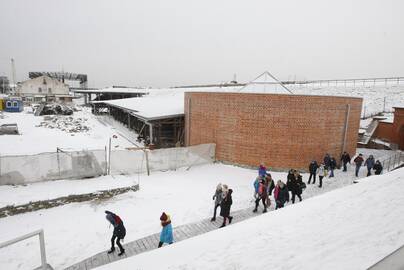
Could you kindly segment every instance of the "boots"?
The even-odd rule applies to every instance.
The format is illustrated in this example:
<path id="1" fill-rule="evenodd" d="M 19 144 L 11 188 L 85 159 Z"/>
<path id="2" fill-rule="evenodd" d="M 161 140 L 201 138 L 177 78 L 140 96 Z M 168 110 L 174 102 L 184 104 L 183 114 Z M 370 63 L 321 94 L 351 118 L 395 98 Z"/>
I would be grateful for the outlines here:
<path id="1" fill-rule="evenodd" d="M 254 213 L 257 212 L 257 208 L 256 207 L 253 211 Z"/>
<path id="2" fill-rule="evenodd" d="M 214 222 L 216 219 L 214 216 L 211 220 L 211 222 Z"/>
<path id="3" fill-rule="evenodd" d="M 121 255 L 125 254 L 125 249 L 122 249 L 118 255 L 119 256 L 123 256 Z"/>
<path id="4" fill-rule="evenodd" d="M 233 217 L 231 216 L 229 216 L 229 224 L 231 224 Z"/>
<path id="5" fill-rule="evenodd" d="M 115 250 L 115 248 L 113 247 L 106 253 L 110 254 L 114 252 Z"/>

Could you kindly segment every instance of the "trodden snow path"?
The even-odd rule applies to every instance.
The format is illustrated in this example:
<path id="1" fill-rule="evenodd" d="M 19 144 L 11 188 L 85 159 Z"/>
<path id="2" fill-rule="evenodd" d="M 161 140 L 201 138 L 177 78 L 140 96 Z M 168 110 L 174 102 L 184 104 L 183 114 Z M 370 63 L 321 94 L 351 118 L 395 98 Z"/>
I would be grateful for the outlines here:
<path id="1" fill-rule="evenodd" d="M 64 270 L 88 270 L 123 259 L 140 254 L 141 253 L 157 249 L 160 233 L 156 233 L 123 245 L 126 254 L 122 256 L 117 256 L 119 249 L 117 248 L 113 254 L 108 254 L 106 250 L 82 261 L 67 268 Z M 223 220 L 221 217 L 218 217 L 215 222 L 211 222 L 209 218 L 197 222 L 181 225 L 173 228 L 174 239 L 174 243 L 206 233 L 220 228 Z M 231 225 L 259 215 L 262 213 L 262 206 L 257 213 L 252 213 L 253 207 L 232 212 L 233 219 Z M 273 210 L 273 205 L 269 210 Z"/>

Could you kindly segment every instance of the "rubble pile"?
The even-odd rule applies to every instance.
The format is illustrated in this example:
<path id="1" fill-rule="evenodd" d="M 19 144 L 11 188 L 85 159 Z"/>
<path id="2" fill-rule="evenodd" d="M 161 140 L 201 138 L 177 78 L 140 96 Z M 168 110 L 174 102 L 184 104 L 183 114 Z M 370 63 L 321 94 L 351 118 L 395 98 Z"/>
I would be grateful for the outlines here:
<path id="1" fill-rule="evenodd" d="M 43 108 L 40 114 L 41 115 L 71 115 L 73 114 L 73 110 L 71 107 L 61 104 L 46 104 Z"/>
<path id="2" fill-rule="evenodd" d="M 57 115 L 53 116 L 45 116 L 44 119 L 37 127 L 43 127 L 53 129 L 59 129 L 65 132 L 70 133 L 78 133 L 87 132 L 91 129 L 84 123 L 88 120 L 85 118 L 74 118 L 70 116 L 64 116 Z"/>

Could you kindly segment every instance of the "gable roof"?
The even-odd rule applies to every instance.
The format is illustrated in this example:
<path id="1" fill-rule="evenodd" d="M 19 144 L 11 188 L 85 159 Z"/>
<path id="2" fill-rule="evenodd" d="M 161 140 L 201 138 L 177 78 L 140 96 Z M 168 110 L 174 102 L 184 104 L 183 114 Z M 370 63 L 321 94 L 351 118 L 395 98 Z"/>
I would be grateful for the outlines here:
<path id="1" fill-rule="evenodd" d="M 292 92 L 271 74 L 267 71 L 266 71 L 260 75 L 256 78 L 248 83 L 244 87 L 239 90 L 239 92 L 245 92 L 266 93 L 270 93 L 289 94 L 293 94 Z"/>

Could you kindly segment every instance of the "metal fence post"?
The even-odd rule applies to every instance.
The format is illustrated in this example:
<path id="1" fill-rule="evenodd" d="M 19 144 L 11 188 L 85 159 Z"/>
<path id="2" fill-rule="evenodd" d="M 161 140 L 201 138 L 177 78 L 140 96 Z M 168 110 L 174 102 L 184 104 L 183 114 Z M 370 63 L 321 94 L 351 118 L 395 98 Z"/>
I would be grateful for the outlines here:
<path id="1" fill-rule="evenodd" d="M 393 169 L 394 169 L 396 165 L 396 160 L 397 154 L 396 152 L 394 156 Z"/>
<path id="2" fill-rule="evenodd" d="M 47 269 L 47 267 L 46 255 L 45 248 L 44 232 L 42 229 L 40 233 L 39 232 L 40 248 L 41 255 L 42 269 L 45 270 Z"/>
<path id="3" fill-rule="evenodd" d="M 389 157 L 388 166 L 388 171 L 390 171 L 390 166 L 391 156 Z"/>

